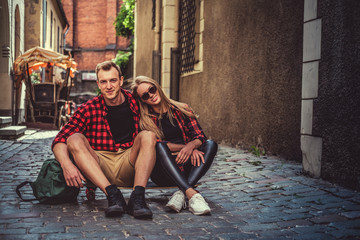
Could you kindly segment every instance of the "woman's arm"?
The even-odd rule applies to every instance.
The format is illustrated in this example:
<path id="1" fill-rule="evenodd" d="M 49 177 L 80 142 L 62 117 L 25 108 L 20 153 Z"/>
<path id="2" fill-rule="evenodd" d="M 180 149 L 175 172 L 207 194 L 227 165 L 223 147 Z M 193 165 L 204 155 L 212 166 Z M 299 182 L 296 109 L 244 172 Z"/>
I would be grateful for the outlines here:
<path id="1" fill-rule="evenodd" d="M 168 141 L 167 145 L 169 148 L 171 152 L 178 152 L 182 150 L 187 144 L 186 145 L 182 144 L 177 144 L 169 142 Z M 194 146 L 194 149 L 196 149 L 200 147 L 202 143 L 199 139 L 196 139 L 188 143 L 189 144 Z"/>
<path id="2" fill-rule="evenodd" d="M 177 144 L 169 142 L 167 142 L 167 145 L 171 152 L 178 152 L 186 145 L 182 144 Z"/>
<path id="3" fill-rule="evenodd" d="M 180 164 L 184 163 L 191 157 L 194 150 L 201 146 L 202 143 L 201 140 L 197 139 L 194 139 L 194 140 L 188 143 L 181 148 L 176 158 L 176 163 Z"/>

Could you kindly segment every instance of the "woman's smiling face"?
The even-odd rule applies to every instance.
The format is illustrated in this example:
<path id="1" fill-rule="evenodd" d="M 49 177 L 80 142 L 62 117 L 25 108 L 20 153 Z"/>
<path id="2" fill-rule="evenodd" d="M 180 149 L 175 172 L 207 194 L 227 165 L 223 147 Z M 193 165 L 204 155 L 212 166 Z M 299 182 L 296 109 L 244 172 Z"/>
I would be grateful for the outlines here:
<path id="1" fill-rule="evenodd" d="M 158 91 L 155 86 L 149 83 L 142 83 L 138 86 L 137 91 L 138 96 L 140 96 L 141 100 L 142 101 L 147 104 L 153 106 L 159 105 L 161 101 L 161 98 Z M 156 91 L 154 93 L 154 89 L 155 87 Z M 143 97 L 147 95 L 150 97 Z"/>

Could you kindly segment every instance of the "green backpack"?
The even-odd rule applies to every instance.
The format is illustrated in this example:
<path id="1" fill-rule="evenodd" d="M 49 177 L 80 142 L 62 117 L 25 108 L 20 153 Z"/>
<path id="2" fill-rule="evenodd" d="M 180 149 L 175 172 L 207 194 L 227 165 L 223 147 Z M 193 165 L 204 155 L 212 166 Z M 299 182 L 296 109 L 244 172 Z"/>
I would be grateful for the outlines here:
<path id="1" fill-rule="evenodd" d="M 59 162 L 55 159 L 46 159 L 41 168 L 38 176 L 35 182 L 26 181 L 18 185 L 16 189 L 16 192 L 20 198 L 24 201 L 30 201 L 37 200 L 41 203 L 54 204 L 64 203 L 76 201 L 80 189 L 75 187 L 71 187 L 67 186 L 64 178 L 62 169 Z M 20 189 L 27 184 L 30 184 L 31 188 L 32 188 L 35 199 L 25 199 L 21 196 Z"/>

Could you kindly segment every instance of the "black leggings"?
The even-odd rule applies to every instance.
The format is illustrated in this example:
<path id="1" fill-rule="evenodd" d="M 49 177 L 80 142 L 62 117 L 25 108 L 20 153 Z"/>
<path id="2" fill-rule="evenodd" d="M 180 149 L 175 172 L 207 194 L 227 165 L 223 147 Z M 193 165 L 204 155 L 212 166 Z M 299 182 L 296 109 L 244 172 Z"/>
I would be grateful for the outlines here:
<path id="1" fill-rule="evenodd" d="M 204 152 L 204 157 L 205 163 L 203 163 L 199 166 L 192 166 L 190 158 L 183 166 L 185 171 L 181 172 L 178 166 L 175 161 L 176 157 L 172 155 L 166 143 L 162 142 L 157 143 L 156 147 L 156 151 L 157 157 L 155 166 L 151 175 L 151 179 L 156 185 L 164 187 L 169 186 L 176 186 L 184 192 L 190 188 L 194 188 L 195 185 L 199 180 L 207 172 L 210 167 L 217 152 L 217 143 L 211 140 L 207 140 L 199 149 L 200 151 Z"/>

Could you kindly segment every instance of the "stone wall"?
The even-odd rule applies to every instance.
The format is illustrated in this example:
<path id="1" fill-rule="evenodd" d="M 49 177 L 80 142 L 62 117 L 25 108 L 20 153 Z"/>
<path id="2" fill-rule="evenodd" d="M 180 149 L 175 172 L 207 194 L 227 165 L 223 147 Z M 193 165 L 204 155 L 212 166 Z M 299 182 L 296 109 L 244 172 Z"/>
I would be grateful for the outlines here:
<path id="1" fill-rule="evenodd" d="M 321 54 L 321 58 L 319 66 L 319 92 L 318 97 L 314 102 L 314 117 L 313 134 L 323 138 L 321 165 L 321 176 L 328 180 L 334 181 L 353 188 L 360 189 L 360 163 L 359 159 L 360 153 L 360 83 L 359 79 L 360 73 L 360 50 L 359 46 L 360 40 L 360 2 L 355 0 L 349 1 L 318 0 L 318 15 L 322 19 Z"/>

